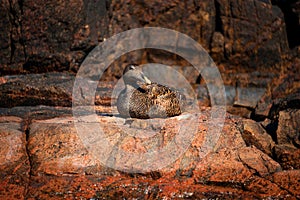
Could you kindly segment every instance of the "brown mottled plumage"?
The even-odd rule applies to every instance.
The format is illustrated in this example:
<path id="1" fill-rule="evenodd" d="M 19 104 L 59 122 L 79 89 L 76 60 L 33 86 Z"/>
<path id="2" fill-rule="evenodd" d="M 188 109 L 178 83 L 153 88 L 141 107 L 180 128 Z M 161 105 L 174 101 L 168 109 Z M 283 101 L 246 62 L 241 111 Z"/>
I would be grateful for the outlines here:
<path id="1" fill-rule="evenodd" d="M 117 105 L 118 110 L 121 116 L 128 117 L 145 119 L 150 118 L 158 117 L 162 118 L 174 116 L 181 114 L 180 101 L 182 97 L 178 92 L 174 91 L 167 87 L 156 83 L 152 83 L 147 77 L 145 77 L 141 70 L 137 68 L 132 65 L 128 65 L 125 69 L 123 78 L 125 83 L 125 88 L 120 94 L 118 98 Z"/>

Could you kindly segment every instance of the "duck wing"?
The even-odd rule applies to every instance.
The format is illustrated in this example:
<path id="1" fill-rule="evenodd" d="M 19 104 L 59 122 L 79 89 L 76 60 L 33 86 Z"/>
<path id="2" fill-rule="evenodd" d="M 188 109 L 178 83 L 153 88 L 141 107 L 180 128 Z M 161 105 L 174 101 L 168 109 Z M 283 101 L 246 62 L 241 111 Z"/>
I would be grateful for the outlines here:
<path id="1" fill-rule="evenodd" d="M 157 117 L 164 118 L 179 115 L 181 114 L 181 110 L 180 103 L 181 95 L 177 92 L 173 90 L 168 87 L 155 83 L 147 84 L 140 85 L 140 87 L 136 89 L 131 92 L 127 91 L 126 97 L 126 101 L 129 106 L 127 109 L 127 115 L 129 114 L 131 117 L 144 119 Z M 126 112 L 122 112 L 124 116 Z M 127 108 L 125 106 L 124 110 Z"/>
<path id="2" fill-rule="evenodd" d="M 171 89 L 171 88 L 155 83 L 151 83 L 153 84 L 148 85 L 148 91 L 147 89 L 148 96 L 150 100 L 151 105 L 150 106 L 149 115 L 152 115 L 156 117 L 168 117 L 175 116 L 181 114 L 180 101 L 179 102 L 180 96 L 180 94 L 176 91 Z"/>

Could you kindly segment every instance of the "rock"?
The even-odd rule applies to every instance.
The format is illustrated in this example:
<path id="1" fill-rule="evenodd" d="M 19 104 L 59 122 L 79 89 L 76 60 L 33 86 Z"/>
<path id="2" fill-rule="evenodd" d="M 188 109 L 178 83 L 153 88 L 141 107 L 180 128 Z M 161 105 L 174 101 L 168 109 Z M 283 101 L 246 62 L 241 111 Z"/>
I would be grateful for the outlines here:
<path id="1" fill-rule="evenodd" d="M 242 65 L 245 70 L 249 70 L 265 66 L 267 69 L 282 60 L 281 55 L 284 52 L 288 50 L 287 40 L 285 34 L 285 26 L 283 14 L 279 8 L 263 2 L 250 0 L 244 1 L 233 1 L 218 0 L 216 10 L 216 18 L 219 22 L 224 36 L 225 34 L 225 57 L 227 57 L 231 64 L 238 63 Z M 273 32 L 275 27 L 277 27 L 279 31 Z M 256 35 L 257 31 L 262 34 Z"/>
<path id="2" fill-rule="evenodd" d="M 249 190 L 253 192 L 254 193 L 259 194 L 261 194 L 256 197 L 259 198 L 267 198 L 271 196 L 271 198 L 290 198 L 291 196 L 288 191 L 286 191 L 278 186 L 278 185 L 266 179 L 259 177 L 256 176 L 249 179 L 249 182 L 245 183 L 245 190 Z"/>
<path id="3" fill-rule="evenodd" d="M 211 50 L 211 54 L 213 59 L 216 60 L 222 60 L 224 53 L 224 43 L 225 45 L 224 36 L 223 37 L 222 33 L 218 32 L 214 32 L 212 37 Z"/>
<path id="4" fill-rule="evenodd" d="M 254 172 L 259 174 L 262 178 L 270 174 L 280 171 L 282 171 L 281 166 L 271 158 L 256 148 L 248 147 L 240 150 L 239 151 L 239 157 L 243 164 L 247 166 L 249 169 L 254 170 Z"/>
<path id="5" fill-rule="evenodd" d="M 207 87 L 204 85 L 196 85 L 195 91 L 197 95 L 197 98 L 199 102 L 200 107 L 201 106 L 208 106 L 212 105 L 210 103 L 209 93 L 208 95 Z"/>
<path id="6" fill-rule="evenodd" d="M 58 117 L 63 117 L 72 116 L 72 109 L 69 107 L 60 107 L 40 106 L 31 106 L 33 107 L 27 106 L 22 107 L 4 108 L 0 108 L 0 116 L 14 116 L 19 117 L 24 119 L 22 120 L 28 120 L 27 124 L 31 124 L 30 120 L 35 119 L 46 119 Z"/>
<path id="7" fill-rule="evenodd" d="M 8 108 L 20 106 L 36 106 L 38 105 L 51 106 L 72 107 L 72 100 L 73 86 L 75 78 L 76 77 L 69 73 L 60 73 L 52 72 L 54 73 L 36 74 L 5 76 L 4 79 L 4 83 L 0 85 L 0 107 L 8 107 Z M 94 92 L 95 97 L 94 102 L 97 105 L 110 105 L 112 100 L 112 92 L 115 86 L 115 82 L 107 82 L 101 81 L 97 84 L 98 86 Z M 96 83 L 92 80 L 84 82 Z M 82 83 L 82 87 L 89 87 L 89 85 L 87 86 Z"/>
<path id="8" fill-rule="evenodd" d="M 267 118 L 269 115 L 272 105 L 271 98 L 268 96 L 263 96 L 259 102 L 258 100 L 258 103 L 255 109 L 254 113 L 253 118 L 258 120 L 261 121 Z"/>
<path id="9" fill-rule="evenodd" d="M 56 175 L 79 174 L 90 174 L 93 170 L 97 169 L 97 163 L 90 156 L 80 141 L 76 133 L 75 127 L 67 124 L 73 123 L 71 118 L 51 119 L 44 121 L 33 121 L 29 128 L 30 132 L 28 143 L 28 147 L 29 155 L 32 159 L 32 174 L 36 176 L 41 174 Z M 52 132 L 50 130 L 56 130 Z"/>
<path id="10" fill-rule="evenodd" d="M 247 118 L 251 118 L 252 112 L 252 111 L 256 106 L 257 102 L 258 102 L 265 91 L 265 89 L 263 88 L 236 88 L 232 86 L 226 85 L 225 86 L 225 95 L 226 99 L 227 111 L 232 114 L 238 115 Z M 195 90 L 198 98 L 200 102 L 200 105 L 209 106 L 210 104 L 210 100 L 211 96 L 215 97 L 219 97 L 217 96 L 220 95 L 213 90 L 208 93 L 207 88 L 201 84 L 202 85 L 196 85 L 196 89 Z"/>
<path id="11" fill-rule="evenodd" d="M 23 75 L 17 76 L 7 77 L 7 82 L 0 85 L 1 91 L 1 107 L 29 106 L 41 105 L 60 106 L 72 106 L 72 99 L 71 101 L 72 94 L 72 90 L 74 77 L 67 74 L 50 73 L 50 74 Z"/>
<path id="12" fill-rule="evenodd" d="M 237 88 L 237 93 L 236 100 L 234 103 L 235 106 L 240 106 L 249 108 L 254 109 L 261 98 L 265 92 L 265 89 L 263 88 Z"/>
<path id="13" fill-rule="evenodd" d="M 229 106 L 234 104 L 234 100 L 236 97 L 236 88 L 231 86 L 225 86 L 226 98 L 226 105 L 230 105 Z"/>
<path id="14" fill-rule="evenodd" d="M 218 96 L 215 91 L 211 91 L 211 93 L 208 92 L 207 87 L 206 85 L 201 85 L 203 84 L 198 85 L 198 84 L 194 87 L 196 87 L 194 90 L 197 95 L 197 99 L 199 100 L 200 105 L 206 106 L 210 106 L 211 104 L 210 99 L 212 95 Z M 226 105 L 228 106 L 233 105 L 234 100 L 236 95 L 236 91 L 234 87 L 225 85 L 224 87 L 225 91 Z"/>
<path id="15" fill-rule="evenodd" d="M 237 152 L 233 152 L 229 150 L 223 149 L 217 152 L 212 154 L 201 161 L 197 166 L 197 173 L 194 175 L 196 183 L 200 184 L 217 185 L 231 185 L 237 188 L 242 187 L 243 184 L 252 176 L 252 172 L 246 167 L 243 164 L 238 158 Z"/>
<path id="16" fill-rule="evenodd" d="M 285 28 L 285 21 L 282 11 L 276 6 L 271 4 L 269 0 L 254 1 L 250 0 L 227 1 L 223 0 L 213 1 L 208 0 L 188 2 L 177 1 L 171 2 L 158 1 L 154 3 L 135 1 L 130 2 L 122 1 L 93 1 L 93 7 L 90 1 L 73 0 L 67 4 L 54 1 L 47 1 L 47 7 L 40 6 L 46 2 L 27 1 L 22 3 L 15 1 L 11 1 L 11 5 L 3 1 L 0 6 L 1 15 L 4 20 L 0 25 L 2 28 L 0 32 L 1 38 L 1 74 L 12 74 L 29 72 L 38 73 L 53 71 L 77 71 L 80 65 L 91 50 L 100 42 L 120 32 L 134 28 L 147 26 L 169 28 L 184 33 L 198 42 L 214 57 L 216 62 L 225 67 L 224 75 L 228 77 L 242 71 L 249 73 L 256 71 L 278 74 L 277 64 L 282 63 L 289 51 Z M 122 66 L 132 62 L 140 63 L 155 62 L 172 65 L 189 66 L 187 62 L 178 56 L 162 51 L 149 49 L 136 51 L 123 56 L 116 60 L 106 72 L 105 79 L 111 81 L 121 76 L 122 72 Z M 295 14 L 299 13 L 296 2 L 292 7 Z"/>
<path id="17" fill-rule="evenodd" d="M 299 181 L 300 183 L 300 170 L 289 170 L 285 171 L 277 172 L 270 176 L 270 180 L 275 183 L 282 188 L 286 189 L 290 194 L 295 196 L 296 198 L 300 198 L 300 192 L 299 190 L 300 186 Z"/>
<path id="18" fill-rule="evenodd" d="M 272 138 L 265 130 L 260 124 L 252 120 L 245 120 L 243 121 L 244 125 L 244 130 L 242 134 L 242 136 L 248 146 L 254 145 L 252 146 L 254 146 L 265 153 L 270 156 L 272 156 L 272 150 L 275 145 L 275 143 L 272 139 Z"/>
<path id="19" fill-rule="evenodd" d="M 276 145 L 274 149 L 274 153 L 277 161 L 279 162 L 283 169 L 288 169 L 286 170 L 293 169 L 300 169 L 300 161 L 299 163 L 300 157 L 300 149 L 298 149 L 291 145 Z"/>
<path id="20" fill-rule="evenodd" d="M 258 0 L 267 4 L 272 4 L 271 1 L 272 0 Z"/>
<path id="21" fill-rule="evenodd" d="M 286 25 L 287 34 L 290 48 L 295 48 L 293 47 L 299 46 L 300 42 L 299 37 L 298 37 L 300 33 L 300 5 L 299 1 L 293 1 L 277 0 L 273 0 L 272 3 L 279 6 L 284 14 L 285 15 Z"/>
<path id="22" fill-rule="evenodd" d="M 92 6 L 89 1 L 72 0 L 68 3 L 58 3 L 54 1 L 43 1 L 37 2 L 33 1 L 19 2 L 17 1 L 1 2 L 0 6 L 2 18 L 5 19 L 1 25 L 1 33 L 3 40 L 1 47 L 1 65 L 6 66 L 1 69 L 1 73 L 8 74 L 24 72 L 40 73 L 52 71 L 77 71 L 81 63 L 87 54 L 94 46 L 98 44 L 98 40 L 103 41 L 108 28 L 107 19 L 106 17 L 108 2 L 104 1 L 94 1 Z M 43 7 L 44 3 L 48 7 Z"/>
<path id="23" fill-rule="evenodd" d="M 227 107 L 227 112 L 231 113 L 231 114 L 240 116 L 244 118 L 249 119 L 251 118 L 251 113 L 253 112 L 249 109 L 244 107 L 228 106 Z"/>
<path id="24" fill-rule="evenodd" d="M 113 198 L 117 195 L 124 197 L 142 197 L 146 194 L 151 198 L 202 198 L 206 197 L 219 198 L 231 198 L 244 197 L 250 198 L 285 197 L 289 194 L 266 178 L 281 170 L 280 166 L 264 153 L 253 147 L 247 147 L 242 137 L 243 123 L 240 117 L 228 115 L 225 120 L 225 124 L 219 137 L 217 131 L 222 120 L 216 112 L 215 121 L 211 122 L 211 109 L 202 107 L 200 113 L 185 113 L 179 116 L 167 119 L 151 119 L 147 120 L 135 119 L 123 119 L 116 116 L 99 115 L 95 116 L 87 114 L 75 119 L 68 113 L 60 117 L 59 113 L 63 112 L 62 108 L 56 110 L 45 107 L 41 110 L 41 117 L 36 113 L 37 107 L 20 112 L 22 107 L 11 109 L 23 116 L 31 116 L 32 120 L 25 123 L 24 129 L 27 134 L 27 143 L 25 135 L 18 133 L 23 137 L 22 152 L 26 153 L 24 159 L 29 159 L 30 163 L 23 160 L 21 168 L 30 169 L 30 178 L 20 181 L 19 185 L 28 184 L 25 194 L 24 189 L 21 198 L 74 198 L 80 196 L 84 198 Z M 141 160 L 149 150 L 155 155 L 157 150 L 166 148 L 169 144 L 177 147 L 169 149 L 167 158 L 164 154 L 157 154 L 158 158 L 151 156 Z M 20 126 L 21 119 L 16 117 L 2 118 L 2 122 L 8 124 L 16 123 L 16 127 Z M 134 173 L 139 167 L 158 167 L 157 170 Z M 196 132 L 193 136 L 176 134 L 179 131 L 190 131 L 195 128 Z M 99 139 L 98 128 L 99 123 L 107 141 Z M 9 191 L 10 184 L 3 181 L 3 187 Z M 121 171 L 127 166 L 133 166 L 127 173 Z M 100 143 L 106 149 L 99 154 Z M 11 175 L 3 174 L 3 180 L 7 180 Z M 0 152 L 8 151 L 6 147 L 2 145 Z M 126 157 L 122 151 L 129 153 L 130 157 Z M 106 148 L 105 144 L 112 144 L 111 148 Z M 11 159 L 7 165 L 11 170 Z M 184 150 L 182 154 L 177 154 L 180 150 Z M 4 193 L 5 197 L 12 193 Z M 175 136 L 175 143 L 171 142 Z M 156 162 L 152 162 L 154 157 Z M 25 176 L 29 174 L 27 170 Z"/>
<path id="25" fill-rule="evenodd" d="M 267 89 L 267 92 L 263 96 L 255 109 L 254 117 L 261 121 L 267 117 L 270 119 L 278 119 L 279 111 L 284 110 L 289 108 L 294 109 L 299 109 L 300 107 L 299 103 L 300 83 L 299 68 L 300 70 L 300 60 L 296 58 L 292 59 L 291 63 L 285 64 L 283 71 L 280 77 L 276 78 L 276 81 L 271 82 Z"/>
<path id="26" fill-rule="evenodd" d="M 290 199 L 299 198 L 299 107 L 299 44 L 299 2 L 275 0 L 155 1 L 126 1 L 122 0 L 104 1 L 99 0 L 91 1 L 22 1 L 10 0 L 0 2 L 0 66 L 0 138 L 2 142 L 0 148 L 0 199 L 114 199 L 118 198 L 153 199 Z M 200 99 L 199 105 L 208 106 L 215 96 L 221 95 L 214 91 L 208 92 L 204 81 L 184 58 L 162 50 L 144 49 L 131 52 L 115 60 L 99 80 L 95 79 L 90 82 L 99 81 L 94 97 L 96 106 L 82 111 L 80 119 L 72 116 L 72 89 L 76 72 L 90 51 L 99 43 L 118 33 L 137 27 L 162 27 L 182 32 L 201 44 L 219 66 L 225 85 L 227 111 L 261 122 L 256 122 L 227 114 L 224 126 L 219 126 L 224 122 L 219 114 L 206 107 L 200 107 L 197 112 L 184 113 L 174 118 L 145 120 L 120 118 L 114 106 L 113 92 L 116 80 L 121 77 L 123 68 L 127 63 L 162 63 L 171 66 L 185 76 L 189 83 L 195 84 L 195 93 Z M 179 82 L 178 77 L 160 73 L 156 78 Z M 98 69 L 92 69 L 93 78 L 97 78 Z M 169 38 L 157 37 L 158 43 Z M 75 99 L 75 103 L 84 100 L 86 96 L 82 95 L 82 99 Z"/>
<path id="27" fill-rule="evenodd" d="M 30 176 L 30 161 L 29 161 L 26 149 L 26 135 L 22 130 L 21 125 L 22 119 L 17 117 L 5 116 L 7 117 L 0 117 L 0 140 L 1 144 L 0 151 L 0 178 L 1 176 L 0 185 L 0 199 L 23 199 L 28 187 Z"/>
<path id="28" fill-rule="evenodd" d="M 270 110 L 269 117 L 269 118 L 273 119 L 274 118 L 278 118 L 279 112 L 283 110 L 289 109 L 299 109 L 300 107 L 300 93 L 293 93 L 288 95 L 284 98 L 279 98 L 275 100 L 274 101 L 272 106 Z"/>
<path id="29" fill-rule="evenodd" d="M 278 126 L 276 134 L 277 136 L 277 140 L 278 144 L 293 144 L 299 148 L 300 148 L 300 121 L 299 122 L 300 116 L 300 110 L 298 109 L 287 109 L 289 110 L 280 111 L 279 113 Z"/>
<path id="30" fill-rule="evenodd" d="M 263 176 L 267 176 L 277 171 L 281 171 L 280 165 L 264 154 L 255 148 L 247 147 L 242 147 L 237 152 L 227 151 L 224 149 L 208 157 L 203 161 L 199 163 L 196 177 L 195 181 L 199 184 L 206 184 L 218 186 L 229 185 L 234 185 L 235 188 L 244 188 L 248 191 L 258 195 L 256 197 L 258 198 L 270 196 L 276 196 L 280 193 L 283 197 L 289 193 L 282 191 L 280 187 L 268 180 L 257 176 L 252 175 L 257 173 Z"/>

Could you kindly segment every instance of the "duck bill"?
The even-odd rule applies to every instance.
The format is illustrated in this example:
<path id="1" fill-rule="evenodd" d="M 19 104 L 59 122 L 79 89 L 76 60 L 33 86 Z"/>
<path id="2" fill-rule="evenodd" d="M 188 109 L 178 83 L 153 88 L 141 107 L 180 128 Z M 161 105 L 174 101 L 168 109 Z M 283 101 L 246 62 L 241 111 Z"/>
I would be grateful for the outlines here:
<path id="1" fill-rule="evenodd" d="M 147 84 L 151 84 L 153 82 L 149 81 L 151 80 L 149 79 L 145 76 L 143 74 L 143 78 Z"/>

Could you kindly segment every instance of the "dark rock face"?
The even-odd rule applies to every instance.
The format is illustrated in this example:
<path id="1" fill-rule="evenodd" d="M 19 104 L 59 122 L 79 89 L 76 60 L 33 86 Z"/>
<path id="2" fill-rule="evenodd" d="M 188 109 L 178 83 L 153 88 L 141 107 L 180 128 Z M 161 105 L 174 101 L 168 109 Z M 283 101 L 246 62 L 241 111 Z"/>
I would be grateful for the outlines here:
<path id="1" fill-rule="evenodd" d="M 68 74 L 50 73 L 51 74 L 46 74 L 26 75 L 6 77 L 5 83 L 0 85 L 1 91 L 0 95 L 2 100 L 1 103 L 1 107 L 29 106 L 39 105 L 62 106 L 71 106 L 72 93 L 71 89 L 73 85 L 74 77 Z"/>
<path id="2" fill-rule="evenodd" d="M 1 73 L 28 72 L 42 72 L 53 71 L 76 70 L 86 54 L 85 51 L 89 51 L 92 46 L 96 45 L 97 39 L 93 34 L 98 31 L 93 29 L 97 26 L 98 22 L 91 21 L 91 18 L 97 17 L 101 19 L 101 15 L 105 15 L 105 5 L 100 0 L 90 12 L 91 6 L 88 1 L 71 1 L 58 3 L 57 1 L 21 1 L 10 0 L 6 1 L 2 1 L 0 7 L 3 21 L 1 27 L 1 35 L 4 40 L 1 43 L 1 66 L 2 64 Z M 93 28 L 89 29 L 92 24 Z M 93 33 L 89 34 L 92 29 Z"/>
<path id="3" fill-rule="evenodd" d="M 72 97 L 73 87 L 74 81 L 76 77 L 69 73 L 61 73 L 51 72 L 53 73 L 34 74 L 18 75 L 8 76 L 2 77 L 2 84 L 0 84 L 0 107 L 4 107 L 9 108 L 20 106 L 35 106 L 40 105 L 49 106 L 53 106 L 72 107 Z M 111 99 L 112 91 L 114 84 L 110 82 L 100 82 L 95 92 L 95 104 L 107 105 L 111 105 Z"/>
<path id="4" fill-rule="evenodd" d="M 258 67 L 262 67 L 266 69 L 266 71 L 270 71 L 270 67 L 282 60 L 281 57 L 288 49 L 283 16 L 279 8 L 263 2 L 250 0 L 248 1 L 227 1 L 219 0 L 216 1 L 217 7 L 217 12 L 219 15 L 219 22 L 221 25 L 221 30 L 225 36 L 225 45 L 224 57 L 228 58 L 231 65 L 241 65 L 243 70 L 250 72 L 254 70 Z"/>
<path id="5" fill-rule="evenodd" d="M 276 145 L 274 149 L 274 152 L 276 156 L 278 161 L 284 169 L 299 169 L 300 167 L 299 161 L 300 157 L 300 151 L 298 147 L 298 149 L 292 145 L 286 144 L 282 145 Z"/>
<path id="6" fill-rule="evenodd" d="M 158 1 L 154 2 L 138 1 L 125 2 L 121 1 L 72 1 L 68 2 L 44 1 L 14 1 L 10 0 L 1 2 L 2 28 L 0 32 L 1 38 L 1 73 L 63 71 L 76 71 L 86 55 L 98 42 L 115 34 L 133 28 L 151 26 L 174 29 L 188 35 L 201 44 L 214 58 L 216 62 L 224 64 L 226 68 L 223 73 L 227 74 L 229 69 L 241 72 L 253 72 L 257 70 L 277 73 L 278 67 L 288 52 L 288 41 L 286 35 L 284 16 L 279 8 L 268 1 L 247 0 L 229 1 L 218 0 L 214 1 Z M 115 68 L 108 73 L 107 77 L 120 76 L 120 65 L 125 62 L 161 62 L 172 65 L 186 63 L 177 56 L 173 56 L 165 52 L 149 50 L 135 54 L 130 54 L 119 60 L 114 64 Z M 39 5 L 48 5 L 43 7 Z"/>
<path id="7" fill-rule="evenodd" d="M 287 34 L 288 38 L 289 46 L 291 48 L 293 48 L 300 45 L 300 41 L 299 37 L 300 31 L 300 2 L 296 0 L 287 1 L 283 0 L 273 0 L 272 3 L 279 6 L 284 14 L 284 16 L 286 23 Z"/>
<path id="8" fill-rule="evenodd" d="M 293 109 L 289 109 L 291 110 L 281 111 L 279 112 L 279 116 L 277 134 L 277 140 L 278 144 L 292 144 L 299 145 L 300 137 L 300 124 L 299 120 L 300 118 L 300 114 L 299 110 Z"/>

